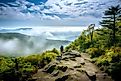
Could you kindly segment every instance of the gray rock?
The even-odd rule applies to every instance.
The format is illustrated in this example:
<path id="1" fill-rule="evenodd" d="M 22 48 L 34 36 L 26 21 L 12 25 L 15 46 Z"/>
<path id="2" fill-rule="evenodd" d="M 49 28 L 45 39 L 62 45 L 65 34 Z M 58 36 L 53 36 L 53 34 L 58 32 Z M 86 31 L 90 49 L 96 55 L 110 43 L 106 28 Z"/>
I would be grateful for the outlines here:
<path id="1" fill-rule="evenodd" d="M 64 72 L 69 68 L 66 66 L 58 66 L 58 69 Z"/>
<path id="2" fill-rule="evenodd" d="M 59 72 L 58 70 L 55 71 L 51 74 L 54 76 L 58 76 Z"/>
<path id="3" fill-rule="evenodd" d="M 82 65 L 83 65 L 86 63 L 84 62 L 79 63 Z"/>
<path id="4" fill-rule="evenodd" d="M 76 61 L 76 59 L 75 58 L 71 58 L 72 61 Z"/>
<path id="5" fill-rule="evenodd" d="M 60 78 L 58 78 L 54 81 L 66 81 L 68 79 L 69 75 L 66 75 Z"/>
<path id="6" fill-rule="evenodd" d="M 77 65 L 79 66 L 74 66 L 74 68 L 81 68 L 81 65 Z"/>
<path id="7" fill-rule="evenodd" d="M 85 71 L 86 75 L 88 76 L 91 81 L 96 81 L 96 73 L 94 72 L 89 71 Z"/>
<path id="8" fill-rule="evenodd" d="M 50 65 L 44 69 L 43 72 L 51 73 L 55 70 L 56 66 L 57 65 Z"/>

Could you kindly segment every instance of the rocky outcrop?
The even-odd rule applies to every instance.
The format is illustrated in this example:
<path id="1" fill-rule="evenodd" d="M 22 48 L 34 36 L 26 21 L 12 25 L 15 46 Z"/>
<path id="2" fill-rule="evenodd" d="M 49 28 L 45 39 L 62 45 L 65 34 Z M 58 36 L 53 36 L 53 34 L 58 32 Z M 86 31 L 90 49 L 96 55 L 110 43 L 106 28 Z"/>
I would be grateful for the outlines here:
<path id="1" fill-rule="evenodd" d="M 58 66 L 57 69 L 62 71 L 64 72 L 69 68 L 66 66 Z"/>
<path id="2" fill-rule="evenodd" d="M 56 65 L 49 65 L 48 67 L 43 70 L 43 72 L 52 73 L 55 69 Z"/>
<path id="3" fill-rule="evenodd" d="M 59 72 L 59 70 L 55 70 L 52 74 L 54 76 L 58 76 Z"/>
<path id="4" fill-rule="evenodd" d="M 68 52 L 64 53 L 62 57 L 58 56 L 57 59 L 51 62 L 47 65 L 44 68 L 40 69 L 39 70 L 34 76 L 33 74 L 33 79 L 36 81 L 114 81 L 109 77 L 111 76 L 106 75 L 106 72 L 105 75 L 107 76 L 102 76 L 105 74 L 99 70 L 99 68 L 92 63 L 91 64 L 91 59 L 84 54 L 79 54 L 81 53 L 74 51 L 70 51 L 72 52 Z M 58 59 L 59 57 L 59 61 Z"/>
<path id="5" fill-rule="evenodd" d="M 96 73 L 94 72 L 89 71 L 85 71 L 86 75 L 88 76 L 91 81 L 96 81 Z"/>
<path id="6" fill-rule="evenodd" d="M 66 81 L 68 79 L 69 75 L 65 75 L 65 76 L 60 77 L 62 78 L 58 78 L 54 81 Z"/>

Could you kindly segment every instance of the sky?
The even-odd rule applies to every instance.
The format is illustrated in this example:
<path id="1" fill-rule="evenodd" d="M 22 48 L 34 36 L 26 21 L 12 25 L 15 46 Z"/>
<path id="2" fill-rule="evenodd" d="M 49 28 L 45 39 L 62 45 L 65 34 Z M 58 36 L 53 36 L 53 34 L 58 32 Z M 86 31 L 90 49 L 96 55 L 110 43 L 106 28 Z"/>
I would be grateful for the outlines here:
<path id="1" fill-rule="evenodd" d="M 50 26 L 50 27 L 57 26 L 83 26 L 81 27 L 87 26 L 90 24 L 96 24 L 96 26 L 99 26 L 99 22 L 101 19 L 103 15 L 104 10 L 111 6 L 112 5 L 116 5 L 121 4 L 121 1 L 119 0 L 0 0 L 0 27 L 27 27 L 25 26 L 31 27 L 29 26 L 33 27 Z"/>

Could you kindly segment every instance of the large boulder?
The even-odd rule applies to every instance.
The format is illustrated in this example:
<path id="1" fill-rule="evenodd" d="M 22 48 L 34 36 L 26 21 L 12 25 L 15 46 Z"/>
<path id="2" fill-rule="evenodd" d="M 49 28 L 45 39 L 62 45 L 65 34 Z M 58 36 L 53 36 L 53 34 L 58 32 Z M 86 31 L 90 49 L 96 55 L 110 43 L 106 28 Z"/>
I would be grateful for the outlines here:
<path id="1" fill-rule="evenodd" d="M 57 65 L 48 65 L 48 67 L 47 67 L 42 71 L 44 72 L 51 73 L 55 70 L 56 66 Z"/>
<path id="2" fill-rule="evenodd" d="M 86 75 L 88 76 L 91 81 L 96 81 L 96 73 L 94 72 L 89 71 L 85 71 Z"/>
<path id="3" fill-rule="evenodd" d="M 73 50 L 72 52 L 67 52 L 63 54 L 65 55 L 69 56 L 68 55 L 72 57 L 81 57 L 81 54 L 78 52 Z"/>

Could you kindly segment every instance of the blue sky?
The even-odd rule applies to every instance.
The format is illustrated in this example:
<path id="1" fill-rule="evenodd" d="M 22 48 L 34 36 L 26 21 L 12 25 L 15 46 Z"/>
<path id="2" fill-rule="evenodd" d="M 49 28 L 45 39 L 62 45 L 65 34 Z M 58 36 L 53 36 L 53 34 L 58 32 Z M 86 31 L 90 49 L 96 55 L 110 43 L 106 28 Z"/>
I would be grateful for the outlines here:
<path id="1" fill-rule="evenodd" d="M 8 27 L 8 26 L 12 27 L 23 26 L 56 26 L 87 26 L 92 23 L 96 24 L 98 27 L 98 22 L 100 21 L 102 16 L 105 9 L 112 5 L 116 5 L 121 4 L 120 1 L 121 0 L 0 0 L 0 27 Z"/>

